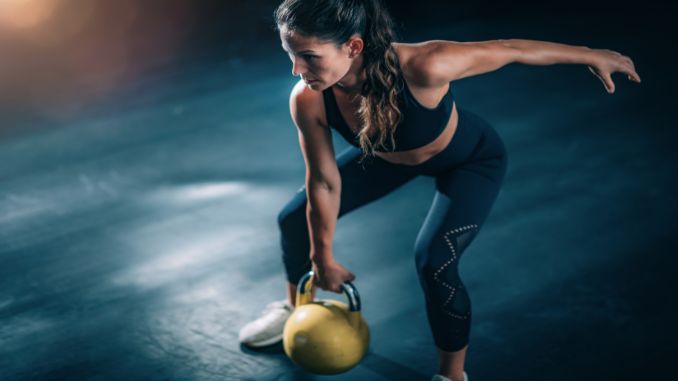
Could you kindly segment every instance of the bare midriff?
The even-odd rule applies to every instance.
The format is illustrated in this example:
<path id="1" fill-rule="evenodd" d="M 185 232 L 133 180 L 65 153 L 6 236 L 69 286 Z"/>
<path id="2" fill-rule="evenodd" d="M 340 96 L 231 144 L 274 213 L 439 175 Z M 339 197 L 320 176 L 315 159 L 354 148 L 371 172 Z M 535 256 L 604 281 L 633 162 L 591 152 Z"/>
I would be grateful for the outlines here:
<path id="1" fill-rule="evenodd" d="M 444 130 L 438 137 L 431 142 L 423 146 L 408 150 L 392 152 L 385 152 L 375 151 L 375 155 L 386 161 L 396 164 L 401 164 L 414 166 L 423 163 L 446 148 L 451 141 L 456 131 L 458 119 L 458 115 L 456 107 L 456 102 L 453 102 L 453 107 L 451 115 Z"/>

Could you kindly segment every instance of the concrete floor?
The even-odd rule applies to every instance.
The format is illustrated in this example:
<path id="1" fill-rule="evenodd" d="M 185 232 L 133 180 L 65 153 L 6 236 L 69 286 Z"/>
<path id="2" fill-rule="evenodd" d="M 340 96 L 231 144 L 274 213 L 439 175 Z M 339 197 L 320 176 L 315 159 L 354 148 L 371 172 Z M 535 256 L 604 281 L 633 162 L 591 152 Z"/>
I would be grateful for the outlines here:
<path id="1" fill-rule="evenodd" d="M 433 179 L 420 177 L 393 193 L 343 217 L 336 226 L 335 257 L 354 273 L 372 335 L 370 351 L 359 367 L 339 376 L 315 376 L 299 370 L 285 357 L 280 344 L 254 352 L 237 344 L 238 328 L 258 315 L 267 302 L 285 297 L 276 215 L 303 182 L 304 167 L 286 101 L 294 79 L 289 74 L 289 61 L 282 51 L 269 51 L 267 60 L 237 60 L 181 67 L 129 88 L 138 103 L 123 97 L 46 128 L 4 136 L 0 144 L 0 380 L 428 380 L 436 369 L 437 360 L 415 271 L 412 246 L 434 194 Z M 573 31 L 552 19 L 523 16 L 468 19 L 407 32 L 408 41 L 431 39 L 478 40 L 501 37 L 569 41 L 618 50 L 632 57 L 643 81 L 640 86 L 615 73 L 616 93 L 610 96 L 584 66 L 563 65 L 544 67 L 510 65 L 494 73 L 458 81 L 453 92 L 458 103 L 490 120 L 505 141 L 510 162 L 505 184 L 485 225 L 464 256 L 460 271 L 473 302 L 474 320 L 466 367 L 471 380 L 595 380 L 648 379 L 668 370 L 676 336 L 675 273 L 677 244 L 675 95 L 661 98 L 669 87 L 662 62 L 646 41 L 652 30 L 598 31 L 593 18 L 579 17 L 585 27 Z M 339 135 L 334 135 L 337 152 L 347 145 Z M 341 299 L 341 295 L 319 292 L 319 297 Z"/>

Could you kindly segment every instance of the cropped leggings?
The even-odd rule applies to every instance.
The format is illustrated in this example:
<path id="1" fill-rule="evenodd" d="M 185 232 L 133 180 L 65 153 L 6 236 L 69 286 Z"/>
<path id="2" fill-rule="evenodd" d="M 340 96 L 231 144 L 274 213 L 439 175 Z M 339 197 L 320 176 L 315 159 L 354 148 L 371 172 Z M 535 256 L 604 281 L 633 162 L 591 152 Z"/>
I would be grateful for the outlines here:
<path id="1" fill-rule="evenodd" d="M 445 351 L 457 351 L 466 346 L 469 340 L 471 323 L 471 303 L 465 287 L 459 276 L 458 267 L 461 256 L 477 234 L 490 212 L 504 179 L 508 163 L 505 147 L 499 135 L 489 123 L 474 113 L 458 108 L 459 119 L 455 135 L 446 148 L 425 162 L 418 165 L 393 164 L 375 156 L 370 157 L 358 164 L 361 152 L 359 148 L 351 145 L 336 157 L 342 181 L 340 208 L 338 218 L 391 192 L 420 175 L 434 177 L 436 190 L 432 203 L 414 244 L 414 255 L 419 282 L 424 292 L 428 321 L 436 346 Z M 296 285 L 303 274 L 311 270 L 310 254 L 310 241 L 306 218 L 307 195 L 303 185 L 279 213 L 278 222 L 281 234 L 282 257 L 288 281 Z"/>

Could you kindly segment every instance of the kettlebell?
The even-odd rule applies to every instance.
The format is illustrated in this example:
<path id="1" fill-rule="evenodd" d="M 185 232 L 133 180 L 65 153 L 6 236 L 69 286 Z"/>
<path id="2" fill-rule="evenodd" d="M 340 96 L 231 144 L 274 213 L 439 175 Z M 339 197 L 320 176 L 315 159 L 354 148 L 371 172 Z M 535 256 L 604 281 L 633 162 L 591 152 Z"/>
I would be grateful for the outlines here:
<path id="1" fill-rule="evenodd" d="M 370 337 L 368 324 L 361 314 L 361 306 L 360 297 L 356 288 L 349 282 L 344 282 L 341 287 L 348 300 L 348 305 L 340 301 L 328 299 L 311 301 L 311 290 L 314 273 L 310 271 L 302 277 L 297 286 L 296 301 L 296 307 L 286 322 L 283 332 L 283 344 L 285 352 L 292 362 L 309 372 L 319 374 L 336 374 L 346 372 L 358 364 L 367 352 Z"/>

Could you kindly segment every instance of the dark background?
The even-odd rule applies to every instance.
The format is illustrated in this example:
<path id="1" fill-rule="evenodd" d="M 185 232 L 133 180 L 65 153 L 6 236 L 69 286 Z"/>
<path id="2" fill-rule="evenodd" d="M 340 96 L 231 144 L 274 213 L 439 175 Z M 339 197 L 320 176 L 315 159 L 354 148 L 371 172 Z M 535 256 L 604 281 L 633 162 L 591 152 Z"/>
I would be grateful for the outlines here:
<path id="1" fill-rule="evenodd" d="M 4 82 L 0 92 L 1 109 L 4 122 L 0 134 L 24 131 L 51 121 L 55 114 L 59 118 L 92 111 L 98 104 L 110 111 L 114 107 L 135 107 L 152 100 L 135 93 L 136 89 L 163 86 L 171 79 L 172 88 L 152 97 L 175 97 L 186 91 L 185 86 L 176 86 L 176 79 L 192 83 L 193 74 L 213 68 L 223 69 L 224 81 L 237 81 L 238 67 L 263 60 L 286 58 L 273 27 L 272 14 L 278 2 L 265 0 L 223 1 L 156 0 L 140 2 L 132 0 L 97 2 L 77 1 L 57 2 L 52 16 L 34 31 L 20 32 L 5 30 L 0 36 L 0 48 L 3 52 L 0 64 L 0 79 Z M 665 97 L 664 101 L 675 104 L 671 86 L 675 83 L 671 47 L 675 37 L 673 9 L 668 2 L 639 2 L 630 7 L 627 3 L 608 1 L 477 1 L 386 1 L 397 24 L 401 41 L 412 42 L 441 38 L 463 41 L 509 38 L 537 39 L 616 50 L 633 58 L 639 72 L 649 76 L 662 74 L 656 81 L 647 81 L 644 86 L 653 86 L 653 93 Z M 471 20 L 484 24 L 473 30 L 456 29 L 454 24 Z M 270 72 L 283 72 L 284 66 L 267 67 Z M 187 86 L 193 91 L 203 92 L 211 89 Z M 214 83 L 215 88 L 221 88 L 225 83 Z M 104 77 L 93 81 L 92 76 Z"/>

